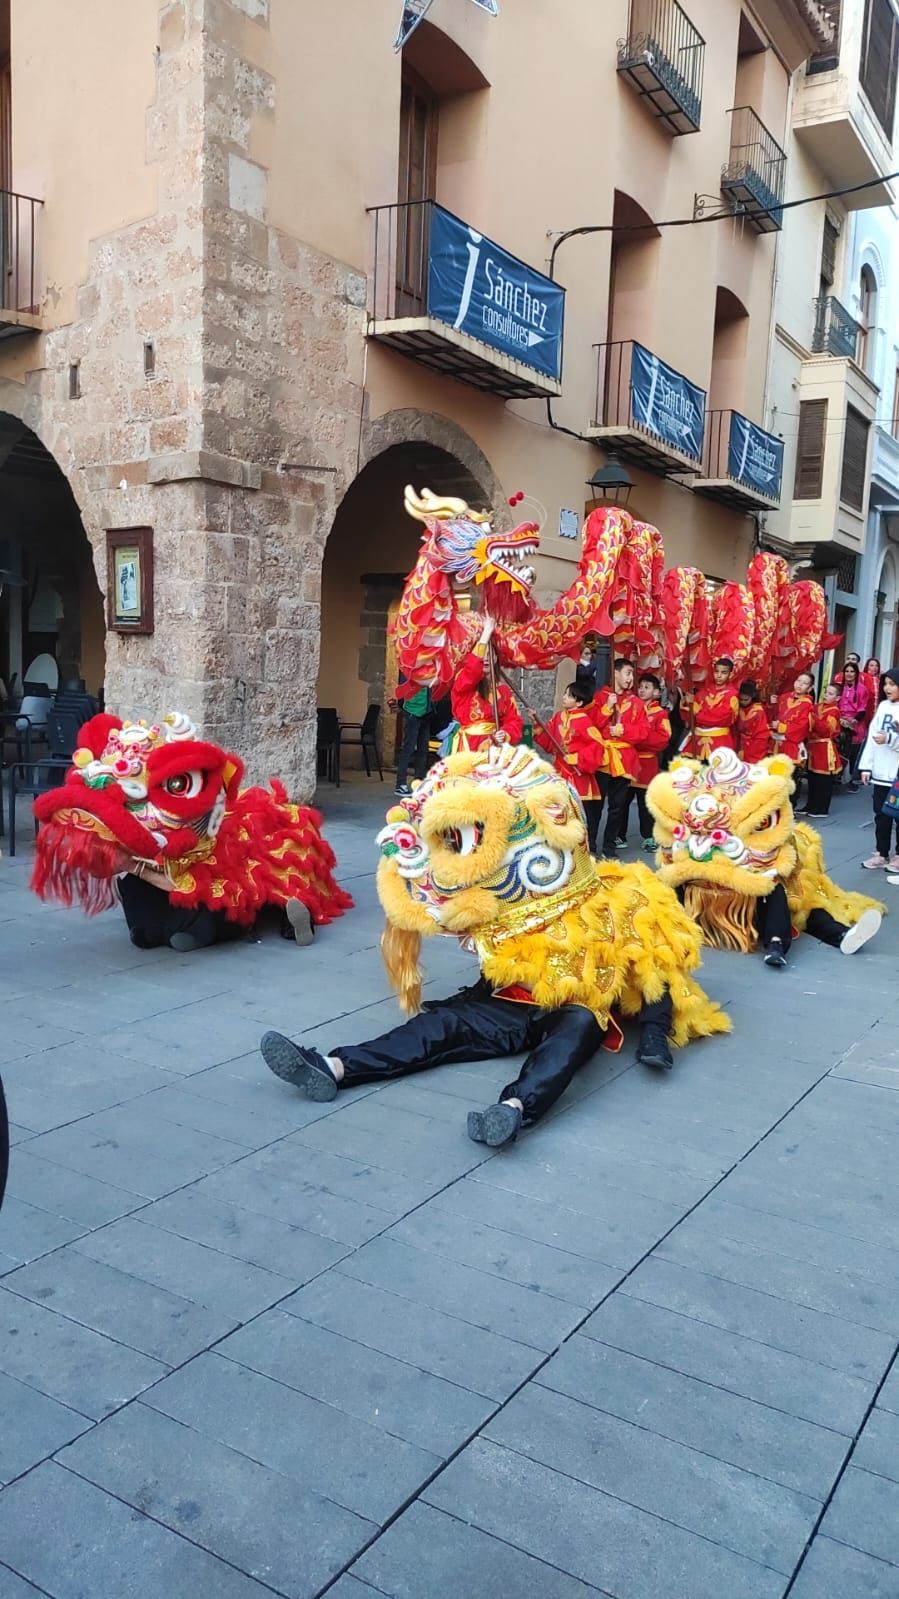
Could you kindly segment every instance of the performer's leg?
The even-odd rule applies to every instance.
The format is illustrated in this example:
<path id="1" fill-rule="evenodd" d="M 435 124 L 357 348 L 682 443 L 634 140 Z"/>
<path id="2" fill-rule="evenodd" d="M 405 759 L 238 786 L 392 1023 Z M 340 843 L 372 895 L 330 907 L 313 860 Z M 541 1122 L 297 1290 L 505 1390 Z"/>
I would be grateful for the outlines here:
<path id="1" fill-rule="evenodd" d="M 430 716 L 419 717 L 419 725 L 414 764 L 415 777 L 421 782 L 427 774 L 428 767 L 430 736 Z"/>
<path id="2" fill-rule="evenodd" d="M 637 802 L 640 834 L 645 845 L 654 839 L 654 820 L 649 810 L 646 799 L 646 788 L 639 787 L 635 790 Z"/>
<path id="3" fill-rule="evenodd" d="M 170 907 L 167 894 L 160 888 L 129 873 L 118 878 L 117 887 L 119 896 L 132 941 L 138 948 L 147 949 L 160 947 L 167 942 L 168 934 L 166 925 Z"/>
<path id="4" fill-rule="evenodd" d="M 890 791 L 890 784 L 872 784 L 872 800 L 875 822 L 875 854 L 862 864 L 866 866 L 881 864 L 889 859 L 892 826 L 891 819 L 883 814 L 883 805 Z"/>
<path id="5" fill-rule="evenodd" d="M 603 854 L 608 858 L 614 857 L 616 852 L 616 843 L 621 833 L 622 819 L 630 782 L 627 777 L 607 777 L 607 815 L 603 843 Z"/>
<path id="6" fill-rule="evenodd" d="M 882 920 L 882 913 L 872 907 L 863 912 L 852 926 L 840 923 L 825 910 L 817 908 L 810 913 L 805 930 L 816 939 L 847 954 L 855 953 L 874 937 L 879 930 Z"/>
<path id="7" fill-rule="evenodd" d="M 417 751 L 422 719 L 404 711 L 403 736 L 397 760 L 396 779 L 396 789 L 404 788 L 407 784 L 409 765 Z"/>
<path id="8" fill-rule="evenodd" d="M 312 1048 L 299 1046 L 277 1032 L 267 1032 L 260 1043 L 264 1060 L 274 1073 L 295 1086 L 304 1088 L 310 1098 L 324 1100 L 333 1098 L 339 1086 L 348 1087 L 367 1082 L 386 1081 L 436 1066 L 505 1057 L 526 1049 L 534 1007 L 493 998 L 485 984 L 432 1006 L 380 1037 L 359 1045 L 340 1046 L 327 1056 Z"/>
<path id="9" fill-rule="evenodd" d="M 767 896 L 759 898 L 756 908 L 756 926 L 759 938 L 765 950 L 765 964 L 774 967 L 783 967 L 786 963 L 786 955 L 790 946 L 792 935 L 791 919 L 785 891 L 782 883 L 777 883 Z"/>
<path id="10" fill-rule="evenodd" d="M 636 1058 L 638 1062 L 666 1071 L 673 1069 L 674 1062 L 669 1043 L 669 1039 L 673 1029 L 673 1003 L 670 992 L 666 991 L 658 1001 L 644 1005 L 639 1015 L 640 1037 Z"/>
<path id="11" fill-rule="evenodd" d="M 826 816 L 829 812 L 833 783 L 833 777 L 829 774 L 808 771 L 808 815 L 810 819 Z"/>
<path id="12" fill-rule="evenodd" d="M 619 825 L 618 842 L 627 843 L 627 834 L 634 791 L 632 784 L 628 781 L 628 786 L 624 797 Z"/>
<path id="13" fill-rule="evenodd" d="M 583 1006 L 572 1005 L 553 1010 L 531 1010 L 528 1031 L 529 1053 L 516 1080 L 502 1090 L 499 1104 L 483 1112 L 468 1113 L 468 1133 L 473 1139 L 495 1147 L 513 1137 L 521 1125 L 529 1126 L 542 1117 L 565 1090 L 575 1074 L 600 1048 L 605 1034 L 594 1014 Z"/>
<path id="14" fill-rule="evenodd" d="M 583 800 L 583 806 L 587 823 L 588 847 L 591 855 L 596 855 L 599 829 L 601 820 L 603 804 L 602 799 Z"/>

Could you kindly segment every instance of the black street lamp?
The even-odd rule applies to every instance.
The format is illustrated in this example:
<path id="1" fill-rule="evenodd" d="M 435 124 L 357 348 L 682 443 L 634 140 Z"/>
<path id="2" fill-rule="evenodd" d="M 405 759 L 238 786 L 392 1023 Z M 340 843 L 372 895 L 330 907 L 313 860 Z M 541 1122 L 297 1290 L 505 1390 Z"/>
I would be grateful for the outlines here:
<path id="1" fill-rule="evenodd" d="M 596 470 L 586 485 L 594 502 L 600 499 L 626 507 L 634 486 L 632 478 L 621 462 L 614 457 L 610 457 L 604 466 Z"/>

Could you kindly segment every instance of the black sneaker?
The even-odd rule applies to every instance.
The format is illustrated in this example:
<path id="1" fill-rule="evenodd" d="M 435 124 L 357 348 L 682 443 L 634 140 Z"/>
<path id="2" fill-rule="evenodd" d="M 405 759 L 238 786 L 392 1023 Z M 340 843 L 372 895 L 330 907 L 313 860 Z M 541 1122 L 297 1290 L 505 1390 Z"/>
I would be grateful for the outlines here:
<path id="1" fill-rule="evenodd" d="M 324 1056 L 313 1048 L 301 1048 L 283 1035 L 271 1030 L 262 1037 L 260 1048 L 267 1066 L 282 1080 L 304 1090 L 311 1100 L 323 1102 L 332 1100 L 336 1097 L 339 1085 Z"/>
<path id="2" fill-rule="evenodd" d="M 470 1139 L 496 1148 L 515 1139 L 522 1124 L 523 1119 L 521 1111 L 515 1106 L 502 1102 L 491 1106 L 485 1111 L 470 1111 L 467 1117 L 467 1132 Z"/>
<path id="3" fill-rule="evenodd" d="M 648 1024 L 642 1030 L 636 1057 L 638 1062 L 664 1071 L 672 1071 L 674 1063 L 666 1034 L 663 1028 L 654 1024 Z"/>
<path id="4" fill-rule="evenodd" d="M 786 957 L 782 940 L 774 936 L 767 947 L 764 959 L 766 965 L 773 968 L 782 968 L 786 966 Z"/>
<path id="5" fill-rule="evenodd" d="M 395 787 L 394 794 L 399 797 L 411 797 L 413 792 L 411 786 L 407 783 L 398 783 Z"/>

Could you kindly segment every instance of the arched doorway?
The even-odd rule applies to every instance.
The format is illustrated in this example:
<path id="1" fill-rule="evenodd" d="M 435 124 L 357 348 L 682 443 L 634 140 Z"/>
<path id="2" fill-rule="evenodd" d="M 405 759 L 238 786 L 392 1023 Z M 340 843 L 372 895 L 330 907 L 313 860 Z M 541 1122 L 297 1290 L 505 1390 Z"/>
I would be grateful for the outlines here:
<path id="1" fill-rule="evenodd" d="M 10 689 L 20 689 L 34 661 L 46 658 L 38 673 L 42 682 L 47 658 L 56 664 L 59 683 L 83 681 L 88 691 L 97 694 L 102 689 L 105 669 L 105 625 L 103 600 L 96 577 L 91 549 L 74 496 L 62 471 L 35 433 L 16 416 L 0 410 L 0 569 L 6 576 L 0 601 L 0 676 Z"/>
<path id="2" fill-rule="evenodd" d="M 422 529 L 404 510 L 403 492 L 406 485 L 464 499 L 478 509 L 491 505 L 492 496 L 453 453 L 425 441 L 408 441 L 389 446 L 368 463 L 353 482 L 339 506 L 325 548 L 322 572 L 320 661 L 317 694 L 318 707 L 335 707 L 342 721 L 361 721 L 370 704 L 382 706 L 381 748 L 386 763 L 394 763 L 397 719 L 387 712 L 387 702 L 396 688 L 396 670 L 387 632 L 405 581 L 417 558 Z"/>

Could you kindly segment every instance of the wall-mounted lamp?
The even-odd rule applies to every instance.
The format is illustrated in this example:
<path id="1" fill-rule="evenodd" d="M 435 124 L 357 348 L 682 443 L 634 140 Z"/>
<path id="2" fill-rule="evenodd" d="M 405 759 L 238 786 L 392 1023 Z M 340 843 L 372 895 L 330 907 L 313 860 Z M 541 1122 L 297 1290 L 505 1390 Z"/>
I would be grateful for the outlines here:
<path id="1" fill-rule="evenodd" d="M 604 466 L 596 470 L 586 485 L 594 501 L 602 500 L 623 506 L 627 504 L 634 486 L 633 480 L 627 470 L 620 461 L 614 458 L 609 458 Z"/>

